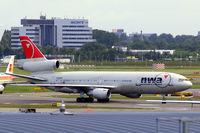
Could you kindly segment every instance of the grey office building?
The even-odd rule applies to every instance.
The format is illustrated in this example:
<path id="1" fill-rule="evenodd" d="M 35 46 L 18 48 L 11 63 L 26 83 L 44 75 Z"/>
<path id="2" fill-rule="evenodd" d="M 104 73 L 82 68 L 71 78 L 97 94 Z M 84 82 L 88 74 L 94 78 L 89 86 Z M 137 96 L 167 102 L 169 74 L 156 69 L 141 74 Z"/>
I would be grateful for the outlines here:
<path id="1" fill-rule="evenodd" d="M 49 45 L 60 48 L 65 47 L 79 48 L 85 44 L 86 43 L 95 41 L 92 37 L 92 28 L 88 26 L 88 20 L 86 19 L 60 19 L 54 18 L 50 19 L 46 19 L 46 16 L 40 16 L 40 19 L 21 19 L 21 23 L 22 27 L 11 27 L 11 45 L 13 49 L 17 49 L 21 48 L 21 45 L 18 36 L 29 36 L 32 41 L 36 44 L 40 45 L 41 46 L 45 46 Z"/>

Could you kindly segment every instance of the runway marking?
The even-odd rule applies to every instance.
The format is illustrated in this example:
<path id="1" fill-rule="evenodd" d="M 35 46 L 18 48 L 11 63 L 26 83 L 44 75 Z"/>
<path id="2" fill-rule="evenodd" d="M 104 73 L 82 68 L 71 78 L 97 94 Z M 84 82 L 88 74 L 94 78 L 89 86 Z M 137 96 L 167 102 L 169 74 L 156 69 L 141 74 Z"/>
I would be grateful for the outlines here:
<path id="1" fill-rule="evenodd" d="M 90 109 L 86 111 L 83 113 L 88 113 L 94 111 L 94 109 Z"/>

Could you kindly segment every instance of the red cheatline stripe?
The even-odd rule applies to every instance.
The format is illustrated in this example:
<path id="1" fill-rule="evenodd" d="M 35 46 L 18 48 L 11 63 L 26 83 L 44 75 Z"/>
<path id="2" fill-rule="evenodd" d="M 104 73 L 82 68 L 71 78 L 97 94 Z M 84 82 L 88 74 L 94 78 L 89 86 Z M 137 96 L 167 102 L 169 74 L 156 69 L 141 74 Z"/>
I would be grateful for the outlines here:
<path id="1" fill-rule="evenodd" d="M 15 78 L 15 76 L 0 76 L 0 80 L 2 78 Z"/>

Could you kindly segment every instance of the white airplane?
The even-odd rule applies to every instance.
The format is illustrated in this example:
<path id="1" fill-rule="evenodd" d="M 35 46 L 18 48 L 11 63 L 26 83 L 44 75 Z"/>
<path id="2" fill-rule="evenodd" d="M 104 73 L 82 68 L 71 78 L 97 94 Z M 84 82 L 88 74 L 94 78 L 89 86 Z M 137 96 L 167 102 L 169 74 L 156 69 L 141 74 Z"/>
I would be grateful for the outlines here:
<path id="1" fill-rule="evenodd" d="M 4 94 L 3 93 L 5 87 L 5 84 L 8 83 L 12 82 L 12 79 L 16 77 L 10 75 L 8 75 L 13 73 L 14 61 L 15 56 L 13 55 L 11 56 L 10 57 L 9 63 L 6 70 L 6 73 L 8 74 L 6 74 L 2 72 L 0 74 L 0 94 Z"/>
<path id="2" fill-rule="evenodd" d="M 27 84 L 16 84 L 14 85 L 29 86 L 38 86 L 52 90 L 60 92 L 69 93 L 80 93 L 80 97 L 77 98 L 77 102 L 93 102 L 94 98 L 96 98 L 98 102 L 108 102 L 111 96 L 111 93 L 120 94 L 128 97 L 135 98 L 139 98 L 143 94 L 165 94 L 183 91 L 191 87 L 192 83 L 185 77 L 181 75 L 173 73 L 167 72 L 94 72 L 90 71 L 68 72 L 55 72 L 53 71 L 59 67 L 59 62 L 56 60 L 47 60 L 45 57 L 30 39 L 26 36 L 21 36 L 19 37 L 27 59 L 22 60 L 18 63 L 20 68 L 27 71 L 32 72 L 29 76 L 25 75 L 13 74 L 9 74 L 17 77 L 26 78 L 27 80 Z M 88 95 L 90 98 L 84 98 L 84 94 Z"/>

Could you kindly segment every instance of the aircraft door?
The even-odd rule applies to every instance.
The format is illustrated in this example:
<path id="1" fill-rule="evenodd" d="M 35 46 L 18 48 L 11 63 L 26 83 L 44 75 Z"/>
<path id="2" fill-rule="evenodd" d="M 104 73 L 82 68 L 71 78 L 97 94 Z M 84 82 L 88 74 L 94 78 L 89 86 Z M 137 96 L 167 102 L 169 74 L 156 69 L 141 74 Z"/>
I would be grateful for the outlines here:
<path id="1" fill-rule="evenodd" d="M 64 83 L 63 78 L 64 77 L 55 77 L 55 83 L 62 84 L 60 83 Z"/>
<path id="2" fill-rule="evenodd" d="M 143 93 L 143 89 L 141 81 L 141 77 L 140 76 L 136 78 L 135 88 L 138 94 L 139 93 Z"/>
<path id="3" fill-rule="evenodd" d="M 101 85 L 102 85 L 102 77 L 99 76 L 98 79 L 98 84 Z"/>
<path id="4" fill-rule="evenodd" d="M 141 77 L 137 77 L 136 82 L 136 86 L 140 87 L 141 85 Z"/>

